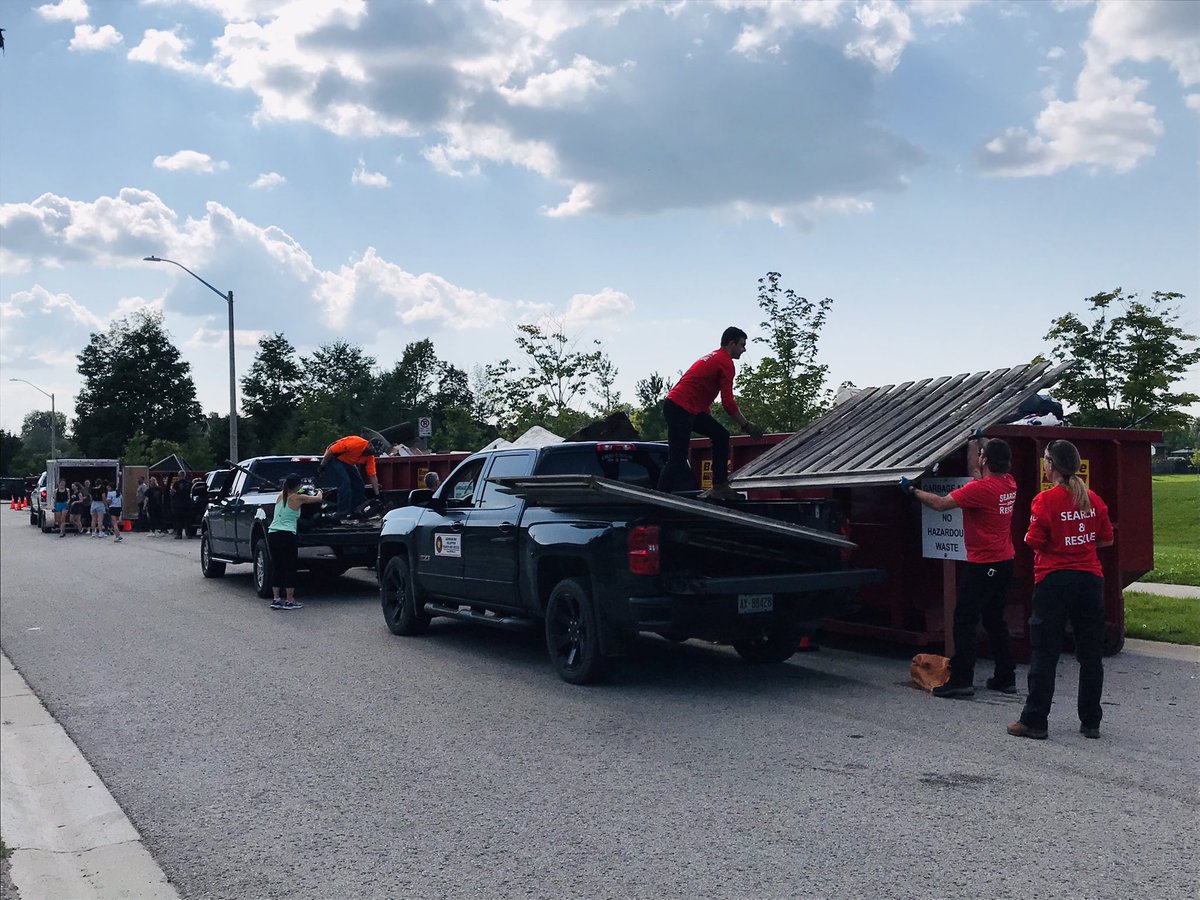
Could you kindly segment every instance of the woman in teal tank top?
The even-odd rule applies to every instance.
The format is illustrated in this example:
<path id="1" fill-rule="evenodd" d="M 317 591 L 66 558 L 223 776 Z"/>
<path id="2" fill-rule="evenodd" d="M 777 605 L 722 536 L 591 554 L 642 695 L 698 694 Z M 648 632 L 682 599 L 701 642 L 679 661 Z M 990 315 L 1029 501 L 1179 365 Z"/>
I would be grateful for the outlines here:
<path id="1" fill-rule="evenodd" d="M 324 497 L 319 490 L 313 495 L 299 493 L 300 478 L 292 473 L 285 480 L 274 510 L 272 521 L 269 527 L 267 537 L 273 597 L 271 609 L 299 609 L 303 605 L 295 601 L 295 586 L 298 542 L 297 529 L 301 506 L 310 503 L 320 503 Z M 285 592 L 286 599 L 281 599 L 281 592 Z"/>

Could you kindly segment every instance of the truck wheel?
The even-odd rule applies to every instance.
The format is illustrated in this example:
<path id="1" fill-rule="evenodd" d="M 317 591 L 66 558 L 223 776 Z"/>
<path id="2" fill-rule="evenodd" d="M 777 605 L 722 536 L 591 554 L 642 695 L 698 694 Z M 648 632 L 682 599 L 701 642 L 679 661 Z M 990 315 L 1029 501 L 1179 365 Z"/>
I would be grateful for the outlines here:
<path id="1" fill-rule="evenodd" d="M 733 641 L 732 645 L 737 653 L 747 662 L 755 664 L 774 664 L 781 663 L 793 656 L 799 646 L 800 634 L 796 629 L 788 627 L 779 627 L 771 630 L 759 637 L 745 640 Z"/>
<path id="2" fill-rule="evenodd" d="M 397 555 L 388 560 L 380 584 L 381 605 L 388 628 L 393 634 L 410 636 L 425 633 L 432 618 L 422 608 L 418 609 L 418 601 L 408 561 L 403 555 Z"/>
<path id="3" fill-rule="evenodd" d="M 43 511 L 38 513 L 38 521 L 37 523 L 43 533 L 51 533 L 54 529 L 52 521 L 48 526 L 46 519 L 45 512 Z"/>
<path id="4" fill-rule="evenodd" d="M 38 514 L 31 509 L 29 516 L 29 522 L 31 526 L 39 526 Z"/>
<path id="5" fill-rule="evenodd" d="M 573 684 L 586 684 L 601 680 L 608 672 L 609 660 L 603 655 L 595 606 L 587 588 L 577 579 L 565 579 L 557 584 L 550 594 L 546 610 L 545 633 L 548 650 L 556 670 L 562 679 Z"/>
<path id="6" fill-rule="evenodd" d="M 218 578 L 224 576 L 226 569 L 226 563 L 212 559 L 210 537 L 206 529 L 201 535 L 200 560 L 202 575 L 206 578 Z"/>
<path id="7" fill-rule="evenodd" d="M 265 599 L 271 598 L 273 593 L 270 583 L 271 579 L 270 562 L 266 541 L 261 537 L 254 542 L 253 559 L 253 580 L 255 591 L 258 597 Z"/>

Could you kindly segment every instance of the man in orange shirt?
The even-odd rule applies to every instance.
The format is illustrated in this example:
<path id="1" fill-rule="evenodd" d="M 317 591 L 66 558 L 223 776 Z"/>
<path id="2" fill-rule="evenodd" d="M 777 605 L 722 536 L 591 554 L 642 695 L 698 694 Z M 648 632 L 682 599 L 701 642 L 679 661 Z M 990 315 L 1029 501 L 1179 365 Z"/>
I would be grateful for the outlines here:
<path id="1" fill-rule="evenodd" d="M 325 451 L 319 467 L 319 472 L 329 469 L 337 489 L 337 518 L 347 518 L 365 499 L 364 481 L 358 466 L 363 467 L 375 491 L 379 492 L 375 458 L 379 450 L 372 442 L 355 435 L 348 435 L 328 446 Z"/>

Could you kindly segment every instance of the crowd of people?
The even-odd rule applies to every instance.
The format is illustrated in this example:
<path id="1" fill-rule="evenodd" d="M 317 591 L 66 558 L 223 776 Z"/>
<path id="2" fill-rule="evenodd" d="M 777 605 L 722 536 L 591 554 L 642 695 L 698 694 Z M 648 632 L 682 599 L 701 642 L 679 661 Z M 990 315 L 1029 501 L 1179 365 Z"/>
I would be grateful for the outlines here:
<path id="1" fill-rule="evenodd" d="M 54 527 L 60 537 L 66 537 L 69 527 L 77 535 L 99 538 L 114 537 L 117 542 L 122 541 L 122 522 L 125 517 L 134 522 L 136 530 L 156 535 L 174 534 L 175 539 L 195 537 L 194 517 L 195 511 L 191 494 L 191 484 L 186 472 L 181 472 L 176 476 L 165 476 L 160 484 L 158 476 L 139 478 L 136 495 L 136 513 L 128 514 L 119 485 L 108 482 L 86 480 L 69 484 L 65 479 L 60 479 L 54 491 L 53 503 Z"/>

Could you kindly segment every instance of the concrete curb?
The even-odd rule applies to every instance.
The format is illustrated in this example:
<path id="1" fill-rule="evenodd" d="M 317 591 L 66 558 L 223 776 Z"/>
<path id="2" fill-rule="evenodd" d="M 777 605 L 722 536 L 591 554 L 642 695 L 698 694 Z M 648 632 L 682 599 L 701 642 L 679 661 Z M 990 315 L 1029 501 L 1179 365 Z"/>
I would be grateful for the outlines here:
<path id="1" fill-rule="evenodd" d="M 1122 651 L 1144 656 L 1180 660 L 1196 663 L 1200 663 L 1200 646 L 1187 645 L 1137 639 L 1126 638 Z"/>
<path id="2" fill-rule="evenodd" d="M 1130 591 L 1147 593 L 1152 595 L 1179 598 L 1200 598 L 1200 587 L 1185 585 L 1178 585 L 1162 583 L 1136 582 L 1129 585 L 1125 590 Z"/>
<path id="3" fill-rule="evenodd" d="M 179 900 L 179 896 L 142 843 L 140 835 L 72 741 L 37 698 L 6 656 L 0 653 L 0 760 L 0 805 L 4 810 L 3 835 L 11 851 L 11 879 L 24 900 L 43 898 L 69 898 L 79 900 Z"/>

